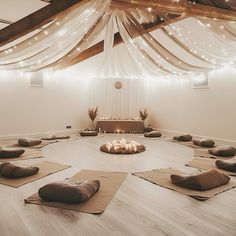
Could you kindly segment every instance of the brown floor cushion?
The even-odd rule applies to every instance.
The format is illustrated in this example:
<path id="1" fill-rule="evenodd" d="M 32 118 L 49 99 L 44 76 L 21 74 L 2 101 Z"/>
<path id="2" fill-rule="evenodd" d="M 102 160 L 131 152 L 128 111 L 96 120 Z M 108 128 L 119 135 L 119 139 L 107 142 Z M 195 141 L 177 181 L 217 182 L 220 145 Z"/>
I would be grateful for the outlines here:
<path id="1" fill-rule="evenodd" d="M 236 162 L 232 163 L 220 160 L 217 160 L 215 163 L 216 166 L 220 169 L 232 172 L 236 172 Z"/>
<path id="2" fill-rule="evenodd" d="M 149 132 L 154 131 L 151 125 L 148 125 L 148 126 L 144 128 L 145 133 L 146 132 Z"/>
<path id="3" fill-rule="evenodd" d="M 214 155 L 217 156 L 227 157 L 234 156 L 236 153 L 236 148 L 231 146 L 225 146 L 227 147 L 223 147 L 213 148 L 208 150 L 209 153 Z"/>
<path id="4" fill-rule="evenodd" d="M 70 180 L 67 180 L 59 182 L 54 182 L 46 185 L 40 188 L 38 192 L 39 195 L 42 199 L 53 202 L 74 203 L 80 203 L 85 201 L 92 197 L 98 190 L 100 187 L 100 181 L 98 180 L 88 180 L 76 181 Z"/>
<path id="5" fill-rule="evenodd" d="M 13 163 L 9 162 L 5 162 L 0 165 L 0 173 L 3 177 L 10 178 L 19 178 L 29 176 L 36 174 L 39 170 L 39 168 L 38 167 L 28 166 L 20 165 L 16 165 Z"/>
<path id="6" fill-rule="evenodd" d="M 34 146 L 41 144 L 42 140 L 41 142 L 41 139 L 25 138 L 19 138 L 18 140 L 18 144 L 21 146 L 27 147 Z"/>
<path id="7" fill-rule="evenodd" d="M 98 132 L 96 131 L 81 131 L 79 134 L 82 136 L 97 136 L 98 134 Z"/>
<path id="8" fill-rule="evenodd" d="M 174 136 L 173 139 L 177 141 L 186 142 L 191 141 L 192 140 L 192 136 L 189 134 L 185 134 L 187 135 Z"/>
<path id="9" fill-rule="evenodd" d="M 153 138 L 160 137 L 163 135 L 158 131 L 150 131 L 152 132 L 144 133 L 144 137 Z"/>
<path id="10" fill-rule="evenodd" d="M 7 148 L 2 147 L 4 148 L 0 148 L 0 158 L 15 158 L 21 156 L 25 151 L 24 149 L 10 148 L 11 147 Z"/>
<path id="11" fill-rule="evenodd" d="M 220 173 L 217 170 L 213 169 L 206 172 L 199 174 L 190 176 L 172 175 L 170 176 L 172 183 L 178 186 L 194 190 L 200 191 L 204 191 L 219 187 L 226 184 L 230 181 L 230 177 L 224 174 Z"/>
<path id="12" fill-rule="evenodd" d="M 214 146 L 215 144 L 215 142 L 214 141 L 210 139 L 205 138 L 203 139 L 197 140 L 193 140 L 193 144 L 195 144 L 197 146 L 205 147 L 209 147 L 209 148 Z"/>

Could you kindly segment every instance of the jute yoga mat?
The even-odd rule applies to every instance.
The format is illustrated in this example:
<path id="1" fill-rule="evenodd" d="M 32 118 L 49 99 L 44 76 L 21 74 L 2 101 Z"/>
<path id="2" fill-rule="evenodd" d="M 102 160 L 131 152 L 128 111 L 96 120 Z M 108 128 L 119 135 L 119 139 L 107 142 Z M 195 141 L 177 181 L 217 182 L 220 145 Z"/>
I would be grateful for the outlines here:
<path id="1" fill-rule="evenodd" d="M 38 150 L 26 148 L 24 153 L 20 156 L 15 158 L 0 158 L 0 164 L 1 162 L 12 161 L 17 161 L 29 159 L 42 158 L 44 157 L 41 150 Z"/>
<path id="2" fill-rule="evenodd" d="M 20 146 L 17 142 L 17 140 L 3 140 L 1 141 L 0 142 L 0 147 L 12 147 L 10 146 L 15 147 L 25 148 L 30 149 L 28 148 L 33 149 L 40 149 L 52 143 L 58 142 L 55 140 L 42 140 L 41 144 L 33 146 L 27 147 Z"/>
<path id="3" fill-rule="evenodd" d="M 166 136 L 156 137 L 148 137 L 142 136 L 138 136 L 139 138 L 143 138 L 151 140 L 155 140 L 164 139 L 166 138 Z"/>
<path id="4" fill-rule="evenodd" d="M 32 182 L 47 176 L 53 174 L 71 167 L 70 165 L 67 165 L 54 162 L 45 161 L 38 163 L 32 165 L 38 167 L 39 167 L 39 171 L 37 174 L 30 176 L 21 178 L 13 179 L 5 178 L 1 176 L 0 177 L 0 184 L 1 184 L 17 188 L 28 183 Z"/>
<path id="5" fill-rule="evenodd" d="M 170 176 L 171 174 L 186 175 L 188 174 L 175 169 L 169 168 L 167 169 L 155 169 L 150 171 L 133 173 L 133 175 L 134 175 L 148 181 L 152 183 L 168 189 L 170 189 L 183 194 L 194 198 L 195 199 L 202 201 L 206 200 L 218 194 L 236 187 L 236 181 L 231 179 L 229 183 L 220 187 L 211 190 L 205 191 L 197 191 L 184 188 L 175 185 L 171 183 Z"/>
<path id="6" fill-rule="evenodd" d="M 33 146 L 27 147 L 24 148 L 37 149 L 41 149 L 46 146 L 53 143 L 58 142 L 55 140 L 42 140 L 41 144 Z M 16 143 L 17 144 L 12 145 L 18 147 L 23 147 L 21 146 L 20 145 Z"/>
<path id="7" fill-rule="evenodd" d="M 168 141 L 178 143 L 185 146 L 195 149 L 204 149 L 202 150 L 210 149 L 208 147 L 204 147 L 198 146 L 194 144 L 193 143 L 192 141 L 184 142 L 179 141 L 171 139 L 172 140 L 168 140 Z M 216 147 L 218 146 L 213 146 L 213 148 Z"/>
<path id="8" fill-rule="evenodd" d="M 211 155 L 208 151 L 208 149 L 195 149 L 194 152 L 194 156 L 197 157 L 209 158 L 218 159 L 227 160 L 233 158 L 231 157 L 222 157 L 216 156 L 212 154 Z"/>
<path id="9" fill-rule="evenodd" d="M 70 210 L 94 214 L 99 214 L 104 212 L 106 208 L 113 198 L 115 194 L 118 190 L 128 174 L 121 172 L 108 172 L 104 171 L 86 170 L 82 170 L 75 175 L 70 179 L 79 180 L 99 180 L 101 185 L 100 189 L 98 191 L 92 198 L 87 201 L 83 203 L 77 204 L 69 204 L 54 202 L 49 202 L 44 200 L 39 197 L 37 193 L 25 199 L 25 202 L 28 203 L 42 205 Z"/>
<path id="10" fill-rule="evenodd" d="M 170 138 L 166 139 L 167 141 L 176 143 L 181 144 L 187 146 L 191 147 L 189 146 L 193 145 L 192 141 L 185 142 L 179 141 L 172 139 L 168 139 Z M 196 147 L 198 147 L 197 145 Z"/>
<path id="11" fill-rule="evenodd" d="M 192 167 L 200 169 L 206 170 L 214 168 L 218 171 L 225 174 L 233 176 L 236 176 L 236 173 L 234 172 L 227 171 L 217 168 L 217 166 L 215 164 L 216 160 L 212 159 L 204 158 L 199 158 L 197 157 L 195 158 L 186 164 L 186 166 Z M 236 158 L 234 158 L 229 161 L 230 162 L 236 162 Z"/>

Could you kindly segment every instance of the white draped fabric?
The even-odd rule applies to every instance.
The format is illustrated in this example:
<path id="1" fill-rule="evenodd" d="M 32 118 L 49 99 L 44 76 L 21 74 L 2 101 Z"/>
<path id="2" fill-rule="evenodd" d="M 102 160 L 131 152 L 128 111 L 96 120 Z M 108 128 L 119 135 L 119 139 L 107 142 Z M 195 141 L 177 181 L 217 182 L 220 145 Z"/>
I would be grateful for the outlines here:
<path id="1" fill-rule="evenodd" d="M 229 22 L 221 20 L 198 17 L 196 18 L 192 17 L 184 18 L 178 22 L 171 24 L 171 18 L 162 12 L 158 13 L 168 25 L 149 33 L 141 23 L 145 22 L 154 21 L 157 16 L 158 9 L 145 9 L 141 11 L 136 9 L 128 10 L 124 8 L 114 8 L 110 0 L 98 1 L 100 0 L 83 0 L 75 9 L 71 10 L 68 14 L 55 19 L 52 23 L 46 25 L 41 29 L 23 40 L 10 43 L 0 48 L 0 69 L 9 70 L 17 70 L 26 72 L 49 68 L 60 69 L 66 68 L 79 62 L 78 56 L 94 44 L 102 32 L 104 41 L 105 61 L 101 62 L 106 66 L 103 76 L 110 78 L 122 74 L 116 71 L 117 65 L 111 62 L 111 54 L 113 50 L 114 34 L 118 31 L 124 43 L 130 58 L 135 63 L 139 75 L 150 74 L 157 76 L 191 76 L 197 73 L 205 73 L 220 67 L 236 65 L 236 26 L 235 22 Z M 226 5 L 231 8 L 234 9 L 234 4 L 229 1 Z M 96 75 L 101 74 L 99 70 Z M 139 22 L 141 18 L 144 22 Z M 121 7 L 123 1 L 120 1 Z"/>
<path id="2" fill-rule="evenodd" d="M 103 118 L 114 117 L 124 119 L 124 118 L 129 119 L 138 117 L 139 113 L 139 110 L 146 108 L 146 80 L 142 79 L 118 78 L 95 78 L 91 80 L 91 107 L 98 106 L 99 114 L 99 118 L 105 117 Z M 116 81 L 121 81 L 123 85 L 121 89 L 115 89 L 114 85 Z"/>

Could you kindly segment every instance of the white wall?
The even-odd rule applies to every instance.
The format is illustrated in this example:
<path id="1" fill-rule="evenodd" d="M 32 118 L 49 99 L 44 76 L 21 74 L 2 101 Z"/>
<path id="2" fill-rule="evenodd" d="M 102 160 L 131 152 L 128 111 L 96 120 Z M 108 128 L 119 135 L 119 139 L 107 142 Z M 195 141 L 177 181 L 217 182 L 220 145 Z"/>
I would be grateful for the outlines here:
<path id="1" fill-rule="evenodd" d="M 211 137 L 230 140 L 236 140 L 236 70 L 226 69 L 216 72 L 211 72 L 209 75 L 209 89 L 193 89 L 190 81 L 184 81 L 183 79 L 179 81 L 175 80 L 160 80 L 153 78 L 149 80 L 148 100 L 147 102 L 150 115 L 149 123 L 160 129 L 186 133 L 187 132 L 196 135 Z"/>
<path id="2" fill-rule="evenodd" d="M 67 125 L 71 125 L 73 129 L 83 129 L 92 125 L 88 117 L 88 107 L 91 106 L 91 78 L 108 76 L 108 72 L 105 63 L 104 54 L 100 54 L 63 71 L 59 71 L 48 74 L 44 84 L 44 88 L 35 88 L 29 87 L 29 79 L 25 76 L 15 72 L 0 71 L 0 138 L 5 138 L 9 136 L 17 136 L 31 134 L 37 134 L 50 133 L 64 131 Z M 126 69 L 131 67 L 132 63 L 127 55 L 127 60 L 119 64 L 119 59 L 124 51 L 123 46 L 119 46 L 114 49 L 113 57 L 115 55 L 116 64 L 120 65 L 119 71 L 127 78 Z M 118 77 L 122 75 L 113 71 L 111 73 Z M 126 68 L 121 69 L 122 65 Z"/>
<path id="3" fill-rule="evenodd" d="M 89 121 L 87 114 L 88 105 L 87 92 L 89 84 L 89 80 L 85 80 L 73 71 L 68 72 L 62 72 L 50 75 L 44 80 L 45 88 L 29 87 L 29 78 L 15 73 L 5 73 L 1 72 L 0 79 L 0 137 L 22 134 L 33 134 L 60 131 L 64 131 L 67 125 L 71 125 L 73 130 L 86 127 Z"/>
<path id="4" fill-rule="evenodd" d="M 28 87 L 28 79 L 18 75 L 8 74 L 9 75 L 0 74 L 0 137 L 10 135 L 38 133 L 61 131 L 65 130 L 66 125 L 72 125 L 72 129 L 81 129 L 89 126 L 90 122 L 87 115 L 87 110 L 91 103 L 91 76 L 93 79 L 97 75 L 104 77 L 106 68 L 103 68 L 104 60 L 103 54 L 92 58 L 68 70 L 56 73 L 54 76 L 49 75 L 45 82 L 45 88 L 34 88 Z M 196 135 L 212 137 L 221 139 L 236 140 L 236 71 L 230 70 L 210 73 L 209 78 L 209 89 L 193 89 L 190 82 L 182 80 L 178 81 L 155 78 L 148 79 L 147 88 L 147 100 L 149 116 L 149 120 L 147 124 L 151 123 L 155 127 L 165 130 L 180 132 L 188 132 Z M 113 74 L 119 78 L 123 75 L 126 79 L 129 75 L 133 77 L 137 72 L 130 61 L 122 46 L 118 46 L 113 51 L 116 56 L 113 60 L 114 68 Z"/>

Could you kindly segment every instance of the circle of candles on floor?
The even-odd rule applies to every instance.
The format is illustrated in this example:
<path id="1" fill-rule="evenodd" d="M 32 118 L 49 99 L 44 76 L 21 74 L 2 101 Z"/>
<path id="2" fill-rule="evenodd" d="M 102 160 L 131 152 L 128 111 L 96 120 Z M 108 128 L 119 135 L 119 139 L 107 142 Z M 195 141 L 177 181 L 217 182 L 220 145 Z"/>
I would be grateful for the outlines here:
<path id="1" fill-rule="evenodd" d="M 139 153 L 145 151 L 145 146 L 136 142 L 137 141 L 127 141 L 127 140 L 123 138 L 119 140 L 113 140 L 112 142 L 108 141 L 107 143 L 102 145 L 100 148 L 101 151 L 112 154 L 132 154 Z"/>

